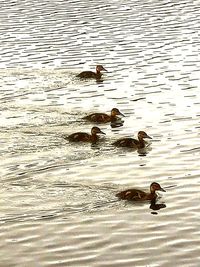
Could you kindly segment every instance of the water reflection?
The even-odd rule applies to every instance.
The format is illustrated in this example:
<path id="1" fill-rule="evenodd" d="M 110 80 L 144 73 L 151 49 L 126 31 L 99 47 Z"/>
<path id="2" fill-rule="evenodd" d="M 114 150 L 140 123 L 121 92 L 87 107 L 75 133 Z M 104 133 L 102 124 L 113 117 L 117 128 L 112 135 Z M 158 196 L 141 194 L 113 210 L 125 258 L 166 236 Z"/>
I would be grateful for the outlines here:
<path id="1" fill-rule="evenodd" d="M 124 120 L 123 120 L 119 118 L 117 120 L 110 123 L 110 127 L 113 128 L 118 128 L 123 126 L 124 124 Z M 82 122 L 83 125 L 83 123 L 87 124 L 91 124 L 93 122 L 87 121 L 82 118 L 80 121 L 76 121 L 78 122 Z M 108 124 L 107 123 L 101 122 L 95 122 L 96 125 Z"/>
<path id="2" fill-rule="evenodd" d="M 166 205 L 163 203 L 157 203 L 157 199 L 153 199 L 152 201 L 151 199 L 150 206 L 149 208 L 155 211 L 157 211 L 161 209 L 166 208 Z M 152 214 L 157 214 L 157 212 L 152 212 Z"/>
<path id="3" fill-rule="evenodd" d="M 134 149 L 138 151 L 136 152 L 140 155 L 138 156 L 146 156 L 152 149 L 152 147 L 150 146 L 147 147 L 138 149 Z"/>
<path id="4" fill-rule="evenodd" d="M 102 78 L 98 79 L 96 79 L 96 83 L 99 84 L 103 83 L 104 81 L 104 79 Z"/>
<path id="5" fill-rule="evenodd" d="M 200 159 L 199 146 L 199 79 L 200 75 L 199 56 L 199 38 L 196 30 L 200 28 L 198 1 L 180 0 L 173 4 L 169 1 L 118 1 L 94 1 L 92 6 L 88 1 L 56 1 L 56 11 L 52 1 L 35 1 L 25 0 L 1 5 L 0 18 L 4 22 L 1 26 L 1 109 L 1 152 L 3 156 L 1 160 L 1 218 L 12 217 L 19 211 L 29 224 L 11 223 L 2 225 L 1 234 L 1 266 L 21 266 L 26 262 L 34 266 L 36 257 L 42 266 L 59 263 L 63 266 L 145 266 L 149 264 L 149 247 L 157 247 L 151 251 L 151 263 L 158 266 L 171 265 L 181 266 L 186 265 L 197 266 L 199 221 L 198 190 L 199 178 L 198 163 Z M 135 204 L 129 209 L 117 207 L 125 204 L 118 201 L 114 203 L 112 209 L 105 201 L 115 197 L 110 188 L 102 190 L 102 184 L 138 184 L 142 186 L 149 182 L 156 175 L 167 186 L 171 181 L 181 185 L 173 191 L 173 206 L 165 210 L 166 204 L 158 202 Z M 105 125 L 106 138 L 97 144 L 70 144 L 59 137 L 63 133 L 68 132 L 87 131 L 86 123 L 75 121 L 86 110 L 108 110 L 114 106 L 127 111 L 125 121 Z M 157 145 L 138 150 L 129 148 L 115 149 L 110 142 L 140 129 L 149 129 L 159 137 Z M 89 80 L 76 78 L 77 67 L 89 65 L 94 67 L 96 62 L 102 62 L 112 72 L 98 79 Z M 151 216 L 146 216 L 144 221 L 144 208 L 156 215 L 160 210 L 167 215 L 160 217 L 154 231 L 147 231 L 153 225 Z M 34 226 L 33 220 L 39 216 L 50 217 L 59 214 L 59 219 L 49 224 L 40 221 Z M 69 213 L 85 211 L 98 211 L 88 216 L 82 213 L 70 218 Z M 16 187 L 10 183 L 14 181 L 27 182 L 27 186 Z M 70 188 L 53 185 L 60 182 L 69 181 Z M 16 249 L 11 258 L 9 253 L 14 241 Z M 79 187 L 72 189 L 75 182 L 81 182 Z M 178 207 L 179 217 L 174 217 Z M 27 248 L 33 248 L 31 253 L 27 253 Z M 62 224 L 64 216 L 69 220 Z M 84 187 L 82 183 L 88 184 L 89 188 Z M 136 221 L 132 222 L 133 213 Z M 163 238 L 168 246 L 163 245 Z M 59 238 L 66 235 L 67 239 Z"/>
<path id="6" fill-rule="evenodd" d="M 150 209 L 153 211 L 150 213 L 155 215 L 159 213 L 156 211 L 158 211 L 167 207 L 165 203 L 158 203 L 158 199 L 154 198 L 156 199 L 154 199 L 150 201 L 136 201 L 126 200 L 125 203 L 125 207 L 126 205 L 131 206 L 129 205 L 137 207 L 149 205 L 149 209 Z"/>
<path id="7" fill-rule="evenodd" d="M 95 79 L 90 79 L 84 78 L 86 79 L 81 78 L 83 79 L 77 77 L 76 75 L 74 79 L 73 79 L 76 84 L 81 82 L 81 84 L 84 83 L 90 83 L 103 84 L 104 80 L 105 82 L 105 77 L 102 76 L 101 78 L 98 78 L 94 80 Z"/>
<path id="8" fill-rule="evenodd" d="M 123 126 L 124 125 L 124 121 L 121 119 L 116 120 L 115 122 L 111 122 L 110 124 L 111 128 L 118 128 Z"/>
<path id="9" fill-rule="evenodd" d="M 143 157 L 150 153 L 152 151 L 152 147 L 150 146 L 143 148 L 141 148 L 137 149 L 139 148 L 129 147 L 116 147 L 112 144 L 111 144 L 113 148 L 113 150 L 117 153 L 115 154 L 120 154 L 118 153 L 125 155 L 128 153 L 138 153 L 139 156 Z"/>

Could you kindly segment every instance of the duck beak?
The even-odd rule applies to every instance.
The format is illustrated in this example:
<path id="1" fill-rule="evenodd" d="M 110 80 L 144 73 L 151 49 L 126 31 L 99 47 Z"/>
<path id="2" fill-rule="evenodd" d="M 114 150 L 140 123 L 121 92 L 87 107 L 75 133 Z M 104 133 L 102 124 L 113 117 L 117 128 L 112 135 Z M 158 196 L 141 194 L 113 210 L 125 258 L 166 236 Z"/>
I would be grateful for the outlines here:
<path id="1" fill-rule="evenodd" d="M 145 138 L 151 139 L 153 138 L 148 135 L 146 135 Z"/>
<path id="2" fill-rule="evenodd" d="M 122 113 L 120 111 L 118 115 L 120 115 L 124 117 L 126 116 Z"/>
<path id="3" fill-rule="evenodd" d="M 104 132 L 100 131 L 99 133 L 106 135 Z"/>
<path id="4" fill-rule="evenodd" d="M 103 66 L 102 70 L 107 72 L 107 71 Z"/>
<path id="5" fill-rule="evenodd" d="M 161 188 L 158 190 L 165 192 L 167 191 L 162 188 Z"/>

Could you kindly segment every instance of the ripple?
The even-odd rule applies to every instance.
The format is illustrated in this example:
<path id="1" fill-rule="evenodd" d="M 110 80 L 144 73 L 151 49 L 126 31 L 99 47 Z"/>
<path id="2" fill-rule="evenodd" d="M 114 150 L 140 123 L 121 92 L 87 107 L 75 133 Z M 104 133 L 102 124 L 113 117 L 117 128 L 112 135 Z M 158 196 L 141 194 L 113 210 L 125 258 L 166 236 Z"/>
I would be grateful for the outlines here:
<path id="1" fill-rule="evenodd" d="M 114 0 L 110 3 L 93 1 L 90 6 L 85 0 L 68 1 L 58 0 L 52 2 L 44 0 L 33 3 L 28 0 L 21 2 L 3 0 L 0 8 L 1 56 L 0 70 L 1 82 L 0 87 L 1 135 L 1 208 L 0 217 L 1 231 L 0 236 L 1 266 L 35 266 L 37 261 L 42 266 L 147 266 L 197 266 L 199 257 L 199 201 L 198 196 L 199 174 L 199 102 L 199 79 L 200 75 L 199 52 L 199 3 L 195 1 L 181 0 L 177 2 L 163 1 L 131 1 L 120 2 Z M 91 112 L 109 112 L 114 107 L 118 107 L 126 116 L 123 124 L 117 127 L 107 124 L 101 126 L 106 136 L 97 146 L 69 143 L 62 137 L 76 131 L 90 131 L 92 124 L 83 122 L 82 117 Z M 133 187 L 147 189 L 152 181 L 160 182 L 167 192 L 161 195 L 156 206 L 152 207 L 149 203 L 129 203 L 117 200 L 115 194 L 119 189 Z M 144 153 L 127 149 L 116 149 L 110 144 L 117 139 L 125 136 L 136 137 L 138 130 L 145 130 L 153 139 L 151 144 Z M 99 84 L 95 80 L 81 81 L 75 77 L 82 69 L 94 70 L 97 64 L 103 64 L 108 70 Z"/>

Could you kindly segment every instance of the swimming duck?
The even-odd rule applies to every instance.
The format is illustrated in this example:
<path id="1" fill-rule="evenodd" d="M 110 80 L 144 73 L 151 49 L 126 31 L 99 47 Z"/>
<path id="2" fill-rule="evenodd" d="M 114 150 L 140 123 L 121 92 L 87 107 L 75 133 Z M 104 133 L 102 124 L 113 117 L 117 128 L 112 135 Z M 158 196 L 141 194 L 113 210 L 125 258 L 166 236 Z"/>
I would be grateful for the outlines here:
<path id="1" fill-rule="evenodd" d="M 77 77 L 86 79 L 89 78 L 100 79 L 102 75 L 101 71 L 108 71 L 101 65 L 97 65 L 96 68 L 96 73 L 91 71 L 84 71 L 77 75 Z"/>
<path id="2" fill-rule="evenodd" d="M 158 183 L 154 182 L 150 185 L 150 193 L 145 192 L 138 189 L 131 189 L 125 190 L 116 194 L 116 197 L 123 200 L 140 201 L 151 200 L 155 200 L 157 197 L 156 191 L 161 191 L 166 192 Z"/>
<path id="3" fill-rule="evenodd" d="M 111 115 L 108 115 L 104 113 L 94 113 L 87 116 L 83 117 L 83 119 L 93 122 L 105 123 L 109 122 L 113 122 L 117 120 L 118 119 L 120 119 L 116 116 L 119 115 L 124 116 L 117 108 L 113 108 L 111 111 Z"/>
<path id="4" fill-rule="evenodd" d="M 112 144 L 118 147 L 124 147 L 139 148 L 137 149 L 143 148 L 145 147 L 145 143 L 144 138 L 147 138 L 152 139 L 151 137 L 147 135 L 144 131 L 139 131 L 138 134 L 138 140 L 131 138 L 123 138 L 119 139 Z"/>
<path id="5" fill-rule="evenodd" d="M 65 138 L 68 139 L 69 141 L 76 142 L 82 141 L 85 142 L 89 142 L 94 143 L 99 140 L 99 136 L 98 138 L 97 134 L 105 134 L 105 133 L 101 131 L 98 127 L 92 127 L 91 132 L 91 134 L 86 133 L 82 132 L 80 132 L 74 133 L 70 135 L 67 137 Z"/>

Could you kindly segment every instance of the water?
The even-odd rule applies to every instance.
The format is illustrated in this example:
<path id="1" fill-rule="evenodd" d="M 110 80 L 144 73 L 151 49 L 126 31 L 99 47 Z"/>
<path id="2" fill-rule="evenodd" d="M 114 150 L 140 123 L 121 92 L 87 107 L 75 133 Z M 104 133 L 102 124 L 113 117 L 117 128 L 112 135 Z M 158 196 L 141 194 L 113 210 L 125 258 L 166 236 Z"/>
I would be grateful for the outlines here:
<path id="1" fill-rule="evenodd" d="M 200 45 L 199 37 L 200 17 L 199 1 L 182 0 L 178 1 L 91 1 L 78 0 L 74 1 L 26 1 L 0 1 L 0 30 L 1 34 L 0 53 L 1 58 L 0 67 L 1 84 L 0 107 L 1 116 L 0 125 L 1 178 L 0 241 L 0 267 L 13 266 L 90 266 L 94 267 L 111 266 L 199 266 L 200 244 L 199 166 L 200 156 L 199 134 L 200 113 L 199 109 Z M 84 122 L 81 118 L 93 112 L 109 112 L 115 106 L 126 115 L 123 126 L 114 128 L 107 124 L 98 126 L 107 134 L 98 145 L 82 144 L 70 144 L 62 136 L 78 131 L 90 131 L 93 124 Z M 136 204 L 116 200 L 115 193 L 123 189 L 133 187 L 147 189 L 152 181 L 158 182 L 168 191 L 161 194 L 156 207 L 152 207 L 149 203 Z M 112 147 L 111 143 L 122 136 L 137 136 L 138 130 L 144 130 L 153 138 L 150 146 L 144 151 L 139 152 Z M 81 70 L 95 69 L 96 64 L 101 64 L 108 70 L 102 82 L 90 81 L 81 81 L 75 77 Z"/>

